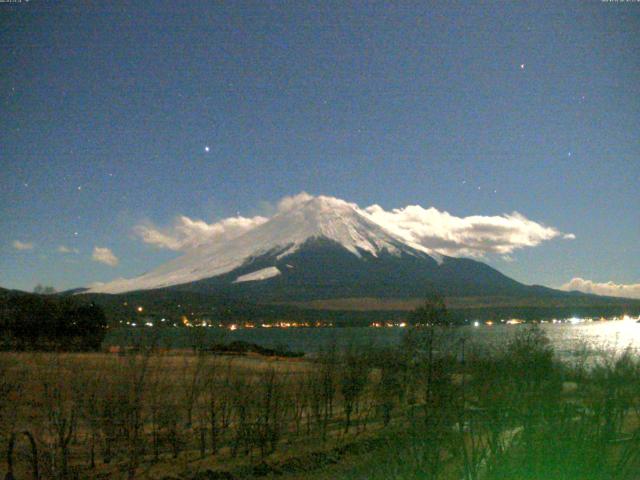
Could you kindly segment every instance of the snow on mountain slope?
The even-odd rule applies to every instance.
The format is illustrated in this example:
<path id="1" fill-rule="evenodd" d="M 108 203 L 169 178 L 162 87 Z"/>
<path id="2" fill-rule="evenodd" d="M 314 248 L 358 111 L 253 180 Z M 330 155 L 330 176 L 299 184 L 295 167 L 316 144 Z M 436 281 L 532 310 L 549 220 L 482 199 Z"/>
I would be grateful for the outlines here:
<path id="1" fill-rule="evenodd" d="M 396 255 L 403 253 L 414 255 L 418 252 L 425 253 L 440 262 L 441 258 L 438 254 L 422 246 L 398 237 L 371 220 L 355 205 L 333 197 L 318 196 L 310 198 L 300 206 L 282 210 L 265 223 L 228 242 L 200 246 L 144 275 L 131 279 L 122 279 L 90 288 L 89 293 L 120 293 L 129 291 L 159 288 L 187 283 L 224 274 L 242 265 L 252 258 L 269 253 L 281 258 L 298 250 L 309 238 L 325 238 L 336 242 L 359 258 L 364 251 L 374 256 L 384 250 Z"/>
<path id="2" fill-rule="evenodd" d="M 280 270 L 276 267 L 268 267 L 243 275 L 239 276 L 233 283 L 239 283 L 251 281 L 258 281 L 263 280 L 277 276 L 281 274 Z"/>

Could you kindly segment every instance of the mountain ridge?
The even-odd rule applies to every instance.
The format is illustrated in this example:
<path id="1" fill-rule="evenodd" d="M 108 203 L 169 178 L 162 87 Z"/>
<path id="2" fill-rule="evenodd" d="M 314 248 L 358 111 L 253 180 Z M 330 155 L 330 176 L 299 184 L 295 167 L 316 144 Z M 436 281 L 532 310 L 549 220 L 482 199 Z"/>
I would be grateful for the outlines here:
<path id="1" fill-rule="evenodd" d="M 389 231 L 374 221 L 356 205 L 333 197 L 310 197 L 304 201 L 282 206 L 274 216 L 237 237 L 201 245 L 147 273 L 129 280 L 123 279 L 87 289 L 82 293 L 95 294 L 121 294 L 138 291 L 170 290 L 202 294 L 260 303 L 309 302 L 345 298 L 423 298 L 428 295 L 437 294 L 447 297 L 558 297 L 567 298 L 573 294 L 540 286 L 529 286 L 511 279 L 492 267 L 473 259 L 445 256 Z"/>
<path id="2" fill-rule="evenodd" d="M 133 279 L 119 279 L 109 283 L 89 288 L 89 293 L 121 293 L 129 291 L 169 287 L 192 282 L 225 274 L 260 256 L 271 255 L 281 258 L 295 252 L 310 239 L 325 238 L 338 243 L 356 257 L 361 257 L 365 252 L 375 256 L 384 251 L 394 254 L 419 252 L 428 255 L 438 261 L 442 258 L 438 253 L 394 235 L 370 219 L 354 205 L 336 198 L 320 196 L 311 198 L 297 208 L 284 209 L 266 222 L 229 241 L 202 245 L 175 259 L 170 261 L 151 271 Z"/>

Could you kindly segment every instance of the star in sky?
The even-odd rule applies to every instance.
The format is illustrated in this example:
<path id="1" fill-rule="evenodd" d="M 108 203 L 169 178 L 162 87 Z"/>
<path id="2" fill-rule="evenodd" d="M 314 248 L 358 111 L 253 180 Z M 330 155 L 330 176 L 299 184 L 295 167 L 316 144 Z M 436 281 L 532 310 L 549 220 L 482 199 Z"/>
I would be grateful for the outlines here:
<path id="1" fill-rule="evenodd" d="M 286 6 L 258 9 L 249 16 L 241 5 L 226 1 L 209 8 L 198 2 L 168 2 L 156 10 L 134 1 L 124 9 L 69 9 L 59 5 L 51 15 L 17 15 L 2 33 L 8 48 L 3 60 L 1 106 L 9 102 L 0 124 L 9 133 L 2 141 L 2 167 L 6 177 L 16 179 L 14 188 L 0 188 L 0 244 L 9 245 L 14 236 L 30 234 L 54 242 L 84 242 L 122 248 L 122 276 L 135 276 L 180 253 L 148 251 L 137 267 L 142 247 L 130 232 L 134 225 L 148 217 L 168 226 L 179 215 L 224 219 L 302 190 L 390 208 L 416 204 L 444 209 L 464 216 L 515 211 L 588 240 L 542 250 L 506 273 L 525 283 L 560 285 L 576 275 L 637 281 L 637 210 L 633 180 L 638 177 L 638 144 L 633 125 L 636 102 L 638 36 L 629 34 L 636 20 L 619 9 L 600 8 L 587 2 L 541 9 L 517 2 L 471 5 L 463 10 L 414 3 L 398 9 L 380 9 L 363 2 L 355 16 L 350 5 L 338 2 L 320 15 L 314 7 L 287 10 Z M 1 286 L 31 290 L 36 279 L 64 288 L 93 282 L 93 265 L 67 272 L 53 262 L 42 265 L 6 254 L 0 258 Z M 112 81 L 94 81 L 108 71 L 124 73 L 128 88 L 118 89 Z M 66 32 L 45 49 L 24 48 L 25 43 L 58 34 Z M 615 202 L 585 201 L 614 183 Z M 491 31 L 471 41 L 457 31 L 461 24 L 476 32 Z M 78 120 L 90 115 L 92 128 L 78 131 Z M 375 159 L 361 175 L 348 175 L 363 168 L 363 158 Z M 598 245 L 602 258 L 595 258 L 586 246 Z M 128 42 L 113 42 L 114 32 L 122 32 Z M 614 252 L 617 261 L 604 258 L 604 251 Z M 376 48 L 361 48 L 372 38 Z M 577 160 L 568 147 L 580 148 Z M 104 45 L 109 45 L 112 54 L 104 56 Z M 407 174 L 428 170 L 430 175 Z M 285 58 L 279 45 L 288 47 Z M 427 22 L 435 14 L 441 21 Z"/>

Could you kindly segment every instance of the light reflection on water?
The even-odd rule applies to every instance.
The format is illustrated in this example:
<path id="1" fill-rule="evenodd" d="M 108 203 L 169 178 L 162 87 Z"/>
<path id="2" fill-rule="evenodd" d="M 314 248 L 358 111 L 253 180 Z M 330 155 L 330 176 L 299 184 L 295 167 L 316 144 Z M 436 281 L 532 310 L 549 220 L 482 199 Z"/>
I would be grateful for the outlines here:
<path id="1" fill-rule="evenodd" d="M 392 345 L 400 342 L 406 330 L 398 328 L 375 329 L 371 328 L 336 328 L 332 329 L 261 329 L 239 330 L 228 336 L 227 340 L 241 340 L 250 341 L 272 347 L 284 344 L 293 350 L 315 351 L 327 346 L 334 341 L 339 344 L 371 345 L 378 346 Z M 640 324 L 632 320 L 618 320 L 616 321 L 598 321 L 575 324 L 564 323 L 560 324 L 541 324 L 540 328 L 547 334 L 553 347 L 560 356 L 569 355 L 577 349 L 585 347 L 619 354 L 627 348 L 640 352 Z M 504 343 L 520 329 L 527 328 L 527 325 L 499 325 L 490 326 L 480 325 L 479 327 L 467 326 L 457 329 L 459 334 L 467 338 L 469 342 L 482 345 L 497 346 Z"/>
<path id="2" fill-rule="evenodd" d="M 339 347 L 351 344 L 355 346 L 389 346 L 399 344 L 407 330 L 402 328 L 355 328 L 333 328 L 239 329 L 234 331 L 222 330 L 216 328 L 206 329 L 208 340 L 212 343 L 241 340 L 258 344 L 268 348 L 285 347 L 290 350 L 311 353 L 327 348 L 334 343 Z M 567 323 L 557 324 L 540 324 L 541 328 L 547 335 L 557 354 L 561 357 L 569 359 L 580 349 L 589 348 L 604 354 L 619 354 L 628 348 L 640 354 L 640 323 L 632 320 L 597 321 L 574 324 Z M 464 336 L 470 344 L 492 347 L 502 345 L 520 329 L 527 328 L 527 325 L 510 325 L 498 324 L 490 327 L 482 324 L 477 327 L 471 326 L 455 328 L 456 335 Z M 180 328 L 176 329 L 161 329 L 162 335 L 161 344 L 169 344 L 176 348 L 184 348 L 190 346 L 189 329 Z M 105 340 L 107 344 L 127 344 L 150 332 L 143 329 L 125 329 Z"/>
<path id="3" fill-rule="evenodd" d="M 542 325 L 557 353 L 561 356 L 571 355 L 582 346 L 608 354 L 619 354 L 628 349 L 637 354 L 640 350 L 640 323 L 636 323 L 636 319 L 630 320 L 602 321 L 597 321 L 573 325 Z"/>

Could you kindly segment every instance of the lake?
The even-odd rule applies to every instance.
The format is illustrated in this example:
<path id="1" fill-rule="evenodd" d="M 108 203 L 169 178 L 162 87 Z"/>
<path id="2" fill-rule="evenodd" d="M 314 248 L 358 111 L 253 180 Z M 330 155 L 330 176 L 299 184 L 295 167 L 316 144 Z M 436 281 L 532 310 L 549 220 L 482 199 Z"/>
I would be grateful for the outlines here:
<path id="1" fill-rule="evenodd" d="M 260 328 L 229 330 L 217 328 L 167 328 L 155 329 L 139 328 L 123 328 L 110 331 L 105 340 L 105 345 L 132 345 L 143 339 L 149 339 L 157 331 L 159 345 L 176 348 L 187 348 L 192 344 L 193 336 L 203 334 L 207 343 L 229 342 L 239 340 L 258 344 L 268 348 L 285 347 L 292 351 L 299 351 L 309 353 L 317 352 L 335 342 L 340 348 L 347 345 L 362 346 L 386 346 L 397 345 L 406 333 L 406 328 Z M 574 324 L 570 323 L 546 323 L 539 326 L 546 333 L 557 353 L 563 357 L 569 356 L 583 345 L 600 350 L 619 353 L 628 348 L 640 351 L 640 325 L 634 318 L 624 320 L 597 321 Z M 489 326 L 482 324 L 478 326 L 463 326 L 454 328 L 456 335 L 466 338 L 468 342 L 483 345 L 499 345 L 527 325 L 512 325 L 500 324 Z"/>

